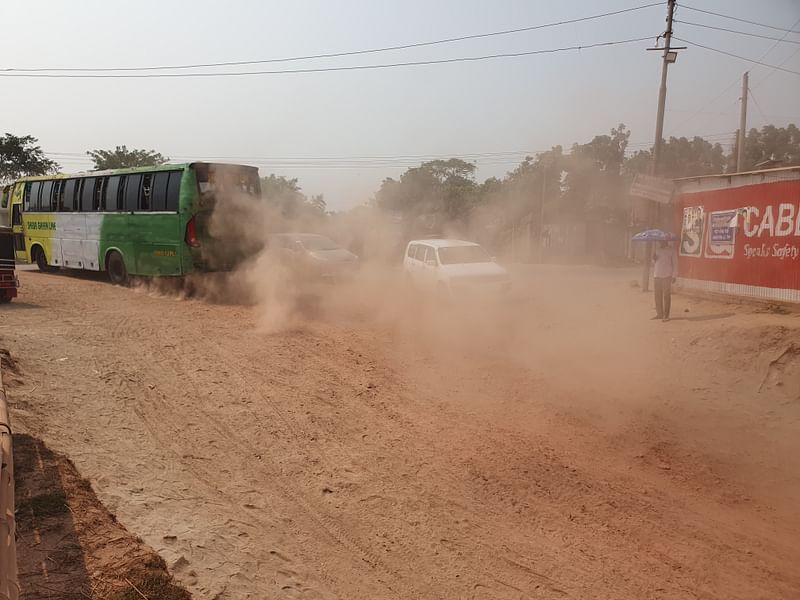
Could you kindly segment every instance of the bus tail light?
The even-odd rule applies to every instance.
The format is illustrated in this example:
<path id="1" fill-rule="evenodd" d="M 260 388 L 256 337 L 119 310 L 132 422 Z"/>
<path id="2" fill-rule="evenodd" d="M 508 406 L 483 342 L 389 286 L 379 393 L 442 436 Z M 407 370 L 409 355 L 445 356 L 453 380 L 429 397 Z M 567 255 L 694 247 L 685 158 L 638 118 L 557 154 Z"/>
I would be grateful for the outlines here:
<path id="1" fill-rule="evenodd" d="M 196 248 L 200 247 L 200 242 L 197 237 L 196 232 L 195 217 L 191 217 L 186 226 L 185 241 L 190 247 Z"/>

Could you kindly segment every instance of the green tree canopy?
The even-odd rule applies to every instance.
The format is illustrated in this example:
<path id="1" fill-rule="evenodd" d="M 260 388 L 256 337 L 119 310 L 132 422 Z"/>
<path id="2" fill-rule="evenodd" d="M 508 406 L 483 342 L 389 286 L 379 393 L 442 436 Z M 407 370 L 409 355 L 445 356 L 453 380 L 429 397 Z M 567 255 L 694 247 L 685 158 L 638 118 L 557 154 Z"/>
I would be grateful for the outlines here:
<path id="1" fill-rule="evenodd" d="M 261 193 L 264 201 L 276 209 L 281 216 L 289 220 L 299 220 L 298 225 L 324 217 L 327 213 L 327 206 L 322 194 L 314 195 L 309 199 L 302 191 L 297 178 L 289 178 L 279 175 L 271 174 L 261 179 Z"/>
<path id="2" fill-rule="evenodd" d="M 42 175 L 58 171 L 58 164 L 47 158 L 38 144 L 38 140 L 31 136 L 16 136 L 7 132 L 4 136 L 0 137 L 0 182 L 13 180 L 23 176 L 32 175 Z"/>
<path id="3" fill-rule="evenodd" d="M 594 136 L 587 143 L 574 143 L 567 154 L 559 146 L 525 159 L 502 178 L 493 177 L 481 183 L 476 182 L 476 164 L 456 158 L 426 162 L 407 170 L 398 178 L 385 178 L 373 199 L 377 208 L 393 212 L 402 218 L 405 237 L 445 233 L 453 226 L 453 230 L 475 235 L 491 229 L 501 238 L 518 225 L 531 226 L 543 221 L 596 221 L 628 223 L 630 207 L 629 185 L 636 173 L 650 174 L 653 150 L 642 150 L 627 154 L 631 132 L 622 123 L 606 134 Z M 667 179 L 732 172 L 732 155 L 727 155 L 722 145 L 696 136 L 692 138 L 671 137 L 663 143 L 659 174 Z M 748 132 L 745 168 L 800 164 L 800 130 L 794 125 L 779 127 L 770 125 Z"/>
<path id="4" fill-rule="evenodd" d="M 323 194 L 312 195 L 312 197 L 307 201 L 311 209 L 317 212 L 321 215 L 324 215 L 327 211 L 327 205 Z"/>
<path id="5" fill-rule="evenodd" d="M 452 158 L 445 160 L 436 160 L 423 163 L 418 167 L 410 168 L 400 176 L 399 181 L 392 178 L 385 179 L 375 196 L 377 207 L 399 213 L 403 218 L 406 230 L 416 234 L 435 233 L 446 223 L 465 220 L 468 216 L 479 197 L 479 187 L 474 177 L 477 165 L 460 159 Z"/>
<path id="6" fill-rule="evenodd" d="M 725 170 L 726 158 L 723 147 L 718 143 L 712 144 L 703 138 L 696 136 L 691 140 L 685 137 L 671 137 L 662 143 L 659 173 L 662 177 L 677 178 L 721 173 Z M 627 174 L 633 175 L 637 173 L 650 174 L 652 162 L 652 150 L 639 150 L 625 161 L 624 169 Z"/>
<path id="7" fill-rule="evenodd" d="M 287 196 L 293 196 L 301 194 L 301 189 L 298 183 L 298 179 L 294 178 L 290 179 L 284 176 L 271 174 L 261 179 L 261 185 L 262 197 L 268 200 L 275 200 L 283 198 Z"/>
<path id="8" fill-rule="evenodd" d="M 148 150 L 136 149 L 128 150 L 126 145 L 118 146 L 113 150 L 95 150 L 87 151 L 87 154 L 94 162 L 96 170 L 114 169 L 132 167 L 139 167 L 155 165 L 160 165 L 168 162 L 169 158 L 153 150 Z"/>
<path id="9" fill-rule="evenodd" d="M 766 125 L 759 130 L 755 128 L 750 129 L 745 140 L 744 163 L 741 170 L 751 170 L 759 168 L 763 163 L 770 163 L 765 166 L 789 166 L 800 165 L 800 130 L 795 124 L 790 124 L 785 128 L 772 125 Z M 735 146 L 729 158 L 729 171 L 735 171 L 737 151 L 738 146 Z"/>
<path id="10" fill-rule="evenodd" d="M 622 176 L 622 167 L 630 133 L 623 123 L 616 128 L 612 128 L 610 135 L 598 135 L 586 144 L 574 144 L 570 155 L 565 163 L 565 171 L 562 212 L 580 214 L 588 209 L 605 213 L 618 209 L 627 197 L 625 182 Z"/>

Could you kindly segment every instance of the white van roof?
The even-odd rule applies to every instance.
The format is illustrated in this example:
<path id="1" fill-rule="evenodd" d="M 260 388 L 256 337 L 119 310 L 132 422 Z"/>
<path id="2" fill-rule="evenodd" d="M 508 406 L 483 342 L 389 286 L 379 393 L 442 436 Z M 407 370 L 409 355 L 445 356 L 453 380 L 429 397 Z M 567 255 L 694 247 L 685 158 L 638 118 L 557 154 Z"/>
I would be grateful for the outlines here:
<path id="1" fill-rule="evenodd" d="M 467 241 L 454 239 L 420 239 L 410 241 L 408 245 L 415 244 L 423 244 L 438 248 L 445 247 L 474 246 L 480 246 L 476 243 Z"/>

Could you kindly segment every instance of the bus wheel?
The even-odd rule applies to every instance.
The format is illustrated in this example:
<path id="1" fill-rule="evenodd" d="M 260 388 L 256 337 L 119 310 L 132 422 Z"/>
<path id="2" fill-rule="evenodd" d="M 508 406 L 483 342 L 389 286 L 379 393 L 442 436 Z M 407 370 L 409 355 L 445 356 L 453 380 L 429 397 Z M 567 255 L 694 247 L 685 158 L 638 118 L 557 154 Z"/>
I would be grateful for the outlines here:
<path id="1" fill-rule="evenodd" d="M 50 270 L 44 250 L 41 247 L 37 246 L 34 252 L 34 259 L 36 263 L 39 270 L 45 272 Z"/>
<path id="2" fill-rule="evenodd" d="M 0 304 L 8 303 L 12 301 L 12 296 L 9 294 L 5 292 L 1 292 L 0 295 Z"/>
<path id="3" fill-rule="evenodd" d="M 111 251 L 108 255 L 106 261 L 106 269 L 111 283 L 115 285 L 126 285 L 128 281 L 128 276 L 124 261 L 120 253 L 116 251 Z"/>

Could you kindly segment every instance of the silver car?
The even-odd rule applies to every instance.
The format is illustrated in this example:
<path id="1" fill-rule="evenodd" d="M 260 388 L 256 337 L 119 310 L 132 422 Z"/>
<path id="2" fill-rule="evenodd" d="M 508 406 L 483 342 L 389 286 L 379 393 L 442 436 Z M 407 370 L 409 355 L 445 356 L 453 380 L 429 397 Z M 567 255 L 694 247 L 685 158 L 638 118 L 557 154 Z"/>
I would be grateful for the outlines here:
<path id="1" fill-rule="evenodd" d="M 350 276 L 357 270 L 359 262 L 358 256 L 341 247 L 337 243 L 322 235 L 309 233 L 281 233 L 269 236 L 268 243 L 270 251 L 274 251 L 281 261 L 298 273 L 314 277 L 329 279 L 336 279 Z"/>

